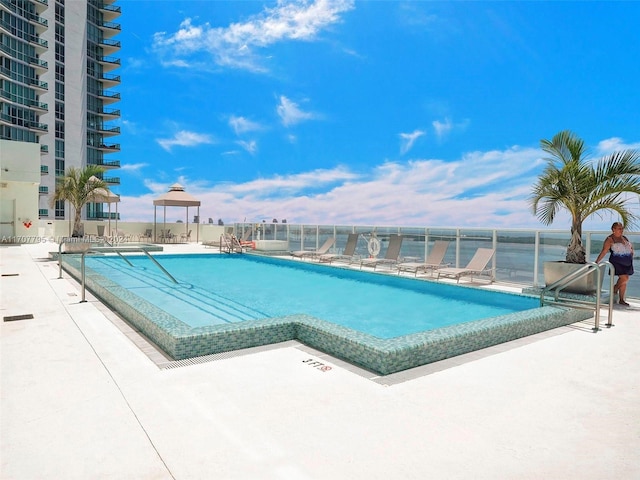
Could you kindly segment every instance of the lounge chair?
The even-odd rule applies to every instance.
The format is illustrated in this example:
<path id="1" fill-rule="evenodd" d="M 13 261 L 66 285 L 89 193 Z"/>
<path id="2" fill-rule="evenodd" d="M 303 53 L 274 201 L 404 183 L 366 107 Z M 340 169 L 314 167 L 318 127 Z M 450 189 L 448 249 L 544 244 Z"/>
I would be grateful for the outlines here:
<path id="1" fill-rule="evenodd" d="M 481 275 L 487 272 L 491 272 L 493 268 L 486 268 L 489 262 L 495 253 L 495 249 L 491 248 L 478 248 L 476 252 L 465 268 L 446 267 L 436 270 L 438 280 L 442 276 L 454 278 L 459 282 L 460 278 L 464 276 L 468 276 Z"/>
<path id="2" fill-rule="evenodd" d="M 249 241 L 249 238 L 252 234 L 252 230 L 251 228 L 247 228 L 244 232 L 241 238 L 238 239 L 239 242 L 241 246 L 246 247 L 252 247 L 252 249 L 255 245 L 255 241 Z"/>
<path id="3" fill-rule="evenodd" d="M 144 240 L 151 241 L 152 237 L 152 229 L 146 229 L 144 233 L 139 235 L 138 240 L 140 241 Z"/>
<path id="4" fill-rule="evenodd" d="M 450 242 L 443 240 L 436 240 L 432 248 L 424 262 L 406 262 L 397 264 L 398 274 L 405 272 L 413 272 L 416 277 L 419 271 L 424 272 L 431 271 L 433 276 L 434 270 L 441 268 L 448 267 L 451 263 L 443 263 L 444 258 Z"/>
<path id="5" fill-rule="evenodd" d="M 382 258 L 369 258 L 361 260 L 360 265 L 360 269 L 364 266 L 373 267 L 374 271 L 378 265 L 396 265 L 399 261 L 403 237 L 396 234 L 391 234 L 389 240 L 389 242 L 385 256 Z"/>
<path id="6" fill-rule="evenodd" d="M 314 258 L 327 253 L 330 248 L 332 247 L 335 242 L 335 237 L 328 237 L 322 246 L 316 250 L 302 250 L 289 252 L 291 256 L 301 258 L 305 258 L 309 257 Z"/>
<path id="7" fill-rule="evenodd" d="M 346 244 L 343 252 L 339 254 L 335 253 L 329 253 L 321 255 L 317 258 L 319 262 L 331 263 L 334 261 L 352 261 L 358 257 L 355 252 L 357 245 L 359 234 L 357 233 L 349 233 Z"/>

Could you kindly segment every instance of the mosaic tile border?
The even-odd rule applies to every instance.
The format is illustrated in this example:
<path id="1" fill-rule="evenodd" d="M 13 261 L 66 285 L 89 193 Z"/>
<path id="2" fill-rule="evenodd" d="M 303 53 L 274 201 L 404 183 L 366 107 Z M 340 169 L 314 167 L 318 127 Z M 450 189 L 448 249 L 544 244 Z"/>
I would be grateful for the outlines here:
<path id="1" fill-rule="evenodd" d="M 478 350 L 591 318 L 593 314 L 586 311 L 554 306 L 548 306 L 390 339 L 381 339 L 307 315 L 296 315 L 230 324 L 193 328 L 86 267 L 85 274 L 85 285 L 94 295 L 141 331 L 175 360 L 213 354 L 293 340 L 297 340 L 312 347 L 382 375 L 386 375 Z M 63 268 L 80 282 L 80 256 L 65 256 Z"/>

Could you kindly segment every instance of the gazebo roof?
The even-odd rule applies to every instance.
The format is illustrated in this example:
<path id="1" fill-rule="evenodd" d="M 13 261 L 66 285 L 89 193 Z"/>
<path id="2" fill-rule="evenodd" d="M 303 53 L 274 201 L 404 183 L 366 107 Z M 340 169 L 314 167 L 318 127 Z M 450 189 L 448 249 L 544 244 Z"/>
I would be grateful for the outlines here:
<path id="1" fill-rule="evenodd" d="M 90 201 L 97 203 L 116 203 L 120 201 L 120 197 L 116 194 L 105 188 L 97 188 L 92 191 L 90 197 Z M 99 180 L 96 176 L 89 177 L 89 181 L 97 181 Z"/>
<path id="2" fill-rule="evenodd" d="M 120 201 L 120 197 L 116 194 L 112 192 L 102 188 L 98 188 L 93 191 L 91 197 L 91 201 L 98 203 L 116 203 Z"/>
<path id="3" fill-rule="evenodd" d="M 171 186 L 168 192 L 162 195 L 153 201 L 154 206 L 182 206 L 186 207 L 191 206 L 200 206 L 201 202 L 189 194 L 184 191 L 184 187 L 177 183 Z"/>

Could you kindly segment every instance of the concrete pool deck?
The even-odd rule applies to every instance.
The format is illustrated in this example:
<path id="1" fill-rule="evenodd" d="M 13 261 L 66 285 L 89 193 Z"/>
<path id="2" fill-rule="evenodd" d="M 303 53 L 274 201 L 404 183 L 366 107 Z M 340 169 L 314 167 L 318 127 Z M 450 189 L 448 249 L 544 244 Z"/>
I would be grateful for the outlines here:
<path id="1" fill-rule="evenodd" d="M 136 344 L 135 333 L 127 333 L 93 297 L 81 304 L 80 286 L 66 275 L 59 281 L 57 263 L 47 259 L 53 244 L 0 247 L 1 301 L 2 318 L 33 314 L 33 319 L 5 321 L 1 324 L 0 475 L 1 479 L 396 479 L 540 479 L 640 478 L 640 303 L 632 300 L 632 309 L 614 309 L 614 327 L 592 334 L 593 320 L 390 376 L 383 381 L 295 342 L 228 356 L 220 355 L 213 361 L 166 368 Z M 165 246 L 167 252 L 212 252 L 198 244 Z"/>

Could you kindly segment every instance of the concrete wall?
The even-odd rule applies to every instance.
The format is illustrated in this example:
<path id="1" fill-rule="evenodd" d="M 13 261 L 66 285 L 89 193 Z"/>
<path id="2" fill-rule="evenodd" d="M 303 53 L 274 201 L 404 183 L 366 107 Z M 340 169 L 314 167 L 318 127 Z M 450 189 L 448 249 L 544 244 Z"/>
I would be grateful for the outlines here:
<path id="1" fill-rule="evenodd" d="M 38 211 L 39 186 L 41 177 L 40 168 L 40 144 L 4 140 L 0 140 L 0 238 L 38 235 L 39 220 Z"/>
<path id="2" fill-rule="evenodd" d="M 138 241 L 140 236 L 144 234 L 147 229 L 153 230 L 154 227 L 153 222 L 126 222 L 118 221 L 116 226 L 115 220 L 111 220 L 111 231 L 112 235 L 129 236 L 131 241 Z M 189 223 L 188 228 L 191 232 L 190 241 L 195 243 L 197 238 L 198 242 L 219 240 L 220 235 L 226 231 L 225 229 L 233 229 L 233 226 L 219 226 L 215 224 L 195 224 Z M 42 220 L 40 223 L 41 235 L 49 239 L 53 239 L 70 236 L 70 222 L 66 220 Z M 109 221 L 83 221 L 85 235 L 98 235 L 98 226 L 104 226 L 104 235 L 109 235 Z M 172 234 L 177 236 L 179 241 L 181 234 L 187 233 L 187 225 L 184 223 L 167 222 L 166 227 Z M 161 223 L 156 223 L 156 233 L 158 240 L 162 229 L 165 229 L 165 224 Z M 139 239 L 142 241 L 148 241 L 148 239 Z"/>

